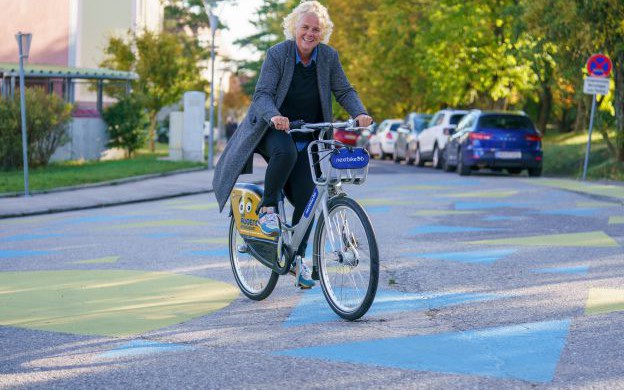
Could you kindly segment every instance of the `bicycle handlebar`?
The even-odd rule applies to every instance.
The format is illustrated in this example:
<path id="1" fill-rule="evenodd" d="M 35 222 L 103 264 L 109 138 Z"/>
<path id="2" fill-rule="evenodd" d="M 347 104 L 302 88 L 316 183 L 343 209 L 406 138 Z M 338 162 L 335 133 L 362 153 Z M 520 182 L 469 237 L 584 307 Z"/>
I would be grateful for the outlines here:
<path id="1" fill-rule="evenodd" d="M 290 122 L 290 129 L 287 133 L 312 133 L 320 129 L 328 130 L 330 128 L 334 129 L 337 128 L 342 129 L 347 131 L 356 132 L 364 128 L 358 126 L 358 121 L 354 119 L 350 119 L 343 122 L 332 122 L 310 123 L 305 123 L 304 121 L 300 120 Z M 273 128 L 275 128 L 273 123 L 271 121 L 270 126 Z"/>

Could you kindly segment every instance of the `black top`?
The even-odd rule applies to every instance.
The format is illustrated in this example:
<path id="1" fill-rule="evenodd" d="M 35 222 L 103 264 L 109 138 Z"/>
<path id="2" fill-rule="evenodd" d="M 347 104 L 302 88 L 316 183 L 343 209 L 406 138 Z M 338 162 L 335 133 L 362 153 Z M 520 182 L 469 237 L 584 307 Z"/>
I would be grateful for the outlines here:
<path id="1" fill-rule="evenodd" d="M 289 89 L 282 105 L 279 109 L 280 113 L 291 121 L 302 120 L 307 123 L 315 123 L 323 121 L 323 117 L 318 86 L 316 62 L 312 61 L 310 65 L 306 67 L 300 62 L 295 65 L 293 76 Z M 311 134 L 305 134 L 293 133 L 292 138 L 297 141 L 310 140 L 314 139 Z"/>

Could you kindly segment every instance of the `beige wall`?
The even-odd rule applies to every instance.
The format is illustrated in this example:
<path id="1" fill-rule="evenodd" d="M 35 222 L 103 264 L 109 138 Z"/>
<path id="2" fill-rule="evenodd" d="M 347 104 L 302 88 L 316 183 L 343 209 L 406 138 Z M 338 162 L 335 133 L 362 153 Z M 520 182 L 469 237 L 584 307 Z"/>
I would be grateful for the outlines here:
<path id="1" fill-rule="evenodd" d="M 18 63 L 18 47 L 14 35 L 19 31 L 32 33 L 33 35 L 29 60 L 30 64 L 49 64 L 65 66 L 68 64 L 69 11 L 69 0 L 0 0 L 0 7 L 2 18 L 0 25 L 0 62 Z"/>
<path id="2" fill-rule="evenodd" d="M 79 13 L 77 52 L 77 62 L 76 66 L 81 67 L 93 68 L 97 67 L 104 57 L 103 51 L 107 44 L 109 37 L 113 35 L 122 35 L 131 29 L 133 17 L 132 0 L 82 0 L 80 5 L 81 9 Z"/>

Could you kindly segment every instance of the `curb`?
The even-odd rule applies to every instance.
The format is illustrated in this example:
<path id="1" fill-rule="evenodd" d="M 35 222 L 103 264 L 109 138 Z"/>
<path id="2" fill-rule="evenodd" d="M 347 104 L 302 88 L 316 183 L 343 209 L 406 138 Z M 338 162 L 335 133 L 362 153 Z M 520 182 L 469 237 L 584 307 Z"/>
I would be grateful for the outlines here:
<path id="1" fill-rule="evenodd" d="M 147 180 L 150 179 L 175 175 L 180 174 L 197 172 L 209 169 L 205 167 L 199 167 L 197 168 L 191 168 L 166 172 L 134 176 L 95 183 L 86 184 L 73 186 L 61 187 L 45 190 L 30 191 L 30 195 L 35 195 L 53 193 L 74 191 L 84 189 L 95 188 L 107 186 L 111 186 Z M 0 198 L 9 198 L 22 196 L 24 192 L 10 192 L 6 193 L 0 193 Z"/>

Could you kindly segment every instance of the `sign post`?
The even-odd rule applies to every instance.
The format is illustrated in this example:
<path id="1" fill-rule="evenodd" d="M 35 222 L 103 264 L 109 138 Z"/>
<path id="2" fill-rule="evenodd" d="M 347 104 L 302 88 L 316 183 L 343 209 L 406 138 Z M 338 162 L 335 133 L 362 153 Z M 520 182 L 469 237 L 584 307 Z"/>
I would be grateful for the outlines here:
<path id="1" fill-rule="evenodd" d="M 31 44 L 32 34 L 19 32 L 15 36 L 18 44 L 19 60 L 20 99 L 21 115 L 22 141 L 23 162 L 24 180 L 24 196 L 29 197 L 29 177 L 28 154 L 27 128 L 26 119 L 25 87 L 25 82 L 24 67 L 25 63 L 28 58 Z"/>
<path id="2" fill-rule="evenodd" d="M 584 93 L 592 95 L 592 104 L 590 117 L 589 132 L 584 163 L 582 181 L 586 180 L 587 168 L 591 145 L 591 138 L 592 134 L 597 94 L 606 95 L 609 93 L 610 81 L 609 76 L 612 69 L 612 64 L 610 58 L 602 54 L 594 54 L 587 60 L 587 70 L 590 76 L 585 78 L 584 83 Z"/>

